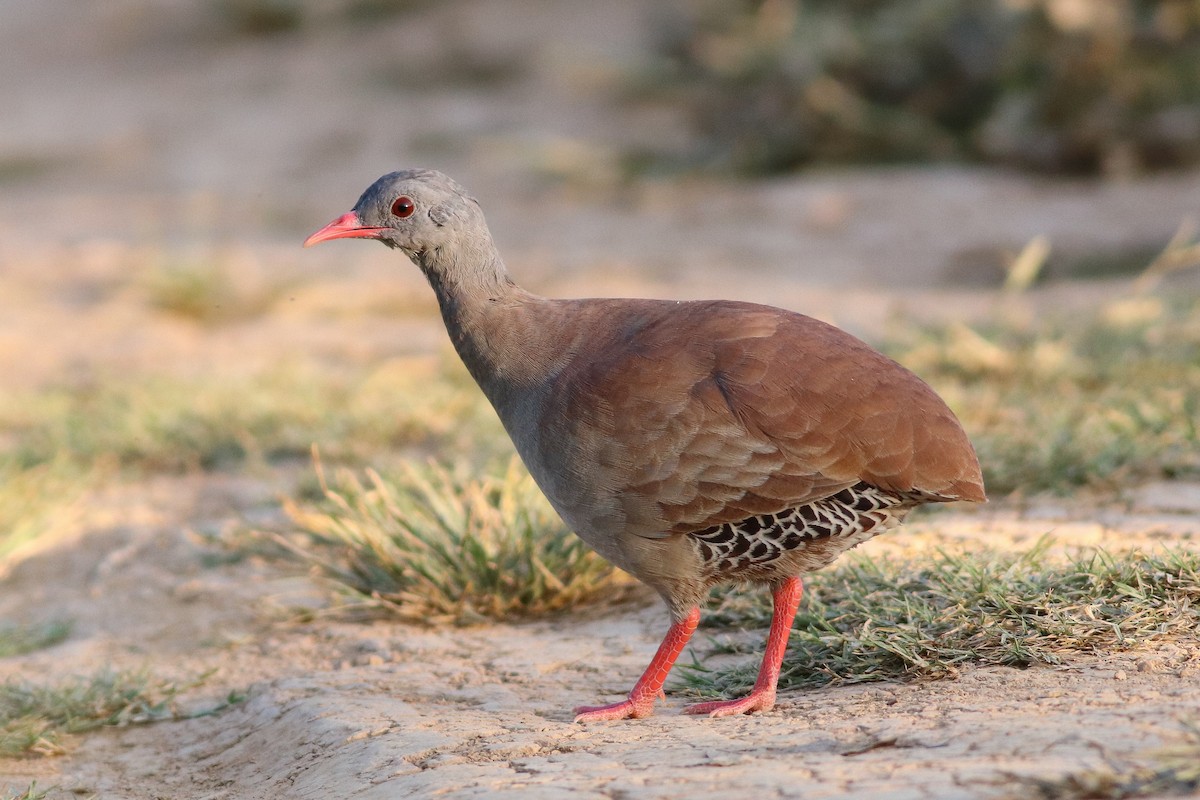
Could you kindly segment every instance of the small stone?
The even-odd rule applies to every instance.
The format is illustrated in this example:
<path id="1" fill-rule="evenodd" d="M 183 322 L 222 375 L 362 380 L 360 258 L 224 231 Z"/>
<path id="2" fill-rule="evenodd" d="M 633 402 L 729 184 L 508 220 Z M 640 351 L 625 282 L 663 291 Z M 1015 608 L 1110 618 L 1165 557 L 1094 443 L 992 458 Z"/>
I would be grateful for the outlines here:
<path id="1" fill-rule="evenodd" d="M 1119 681 L 1123 681 L 1127 679 L 1127 674 L 1125 670 L 1117 670 L 1114 674 L 1114 679 Z"/>

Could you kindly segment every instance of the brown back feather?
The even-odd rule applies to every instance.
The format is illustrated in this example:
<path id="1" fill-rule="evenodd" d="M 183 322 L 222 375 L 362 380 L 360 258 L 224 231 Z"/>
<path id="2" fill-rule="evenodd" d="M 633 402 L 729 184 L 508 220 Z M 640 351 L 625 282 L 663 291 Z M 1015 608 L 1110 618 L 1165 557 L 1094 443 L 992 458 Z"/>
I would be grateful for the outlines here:
<path id="1" fill-rule="evenodd" d="M 931 501 L 985 499 L 976 454 L 952 412 L 921 379 L 845 332 L 805 316 L 769 307 L 734 302 L 662 303 L 651 301 L 584 301 L 604 304 L 608 327 L 623 339 L 619 346 L 599 339 L 583 344 L 555 386 L 576 442 L 589 442 L 593 467 L 582 478 L 614 498 L 626 530 L 652 537 L 697 530 L 815 501 L 861 481 L 892 492 L 921 495 Z"/>

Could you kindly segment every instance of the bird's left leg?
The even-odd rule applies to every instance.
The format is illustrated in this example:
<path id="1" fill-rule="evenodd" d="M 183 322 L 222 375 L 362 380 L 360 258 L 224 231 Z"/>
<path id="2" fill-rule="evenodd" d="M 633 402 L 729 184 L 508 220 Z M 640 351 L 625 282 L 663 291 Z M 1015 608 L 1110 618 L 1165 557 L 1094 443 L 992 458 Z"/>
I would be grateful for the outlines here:
<path id="1" fill-rule="evenodd" d="M 706 714 L 712 717 L 720 717 L 770 710 L 774 705 L 776 697 L 776 688 L 787 643 L 796 612 L 802 595 L 802 581 L 798 576 L 782 581 L 773 588 L 774 609 L 765 652 L 756 683 L 748 695 L 737 700 L 703 702 L 685 707 L 681 713 L 698 715 Z"/>
<path id="2" fill-rule="evenodd" d="M 655 699 L 664 696 L 662 689 L 670 670 L 696 629 L 700 618 L 700 607 L 693 607 L 687 611 L 686 615 L 672 624 L 651 662 L 625 701 L 603 706 L 584 706 L 575 709 L 575 722 L 618 720 L 651 716 Z"/>

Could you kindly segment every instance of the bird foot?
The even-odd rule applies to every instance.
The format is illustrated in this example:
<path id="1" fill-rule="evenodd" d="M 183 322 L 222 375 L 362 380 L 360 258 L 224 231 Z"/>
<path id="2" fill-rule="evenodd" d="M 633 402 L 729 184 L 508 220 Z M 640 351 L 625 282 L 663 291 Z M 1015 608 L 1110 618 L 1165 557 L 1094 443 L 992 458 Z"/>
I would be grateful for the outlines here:
<path id="1" fill-rule="evenodd" d="M 745 697 L 733 700 L 723 701 L 711 701 L 690 705 L 684 708 L 680 713 L 692 715 L 707 715 L 712 718 L 769 711 L 773 708 L 775 701 L 775 696 L 773 692 L 755 690 Z"/>
<path id="2" fill-rule="evenodd" d="M 654 699 L 652 695 L 648 702 L 644 700 L 640 702 L 630 699 L 604 706 L 581 706 L 574 709 L 575 716 L 574 722 L 583 722 L 609 721 L 644 718 L 652 715 Z"/>

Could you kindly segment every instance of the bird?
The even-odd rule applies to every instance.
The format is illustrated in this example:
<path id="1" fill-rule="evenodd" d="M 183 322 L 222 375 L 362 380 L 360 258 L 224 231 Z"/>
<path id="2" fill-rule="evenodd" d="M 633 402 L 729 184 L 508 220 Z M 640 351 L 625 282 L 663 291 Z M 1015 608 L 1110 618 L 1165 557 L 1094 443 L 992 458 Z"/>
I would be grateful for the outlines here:
<path id="1" fill-rule="evenodd" d="M 307 237 L 304 247 L 339 238 L 373 239 L 402 252 L 423 272 L 435 294 L 448 335 L 465 366 L 495 410 L 533 479 L 568 526 L 601 556 L 655 590 L 668 607 L 672 624 L 644 673 L 623 701 L 574 709 L 577 723 L 650 717 L 672 667 L 698 626 L 701 606 L 713 586 L 729 583 L 765 584 L 773 595 L 773 615 L 757 680 L 746 697 L 689 704 L 681 713 L 720 717 L 772 710 L 781 667 L 806 574 L 827 565 L 847 550 L 899 524 L 913 508 L 931 503 L 987 501 L 978 458 L 958 419 L 932 388 L 913 373 L 842 329 L 797 312 L 747 302 L 608 298 L 549 299 L 516 285 L 497 250 L 479 202 L 454 180 L 436 170 L 412 169 L 385 174 L 366 189 L 352 209 Z"/>

